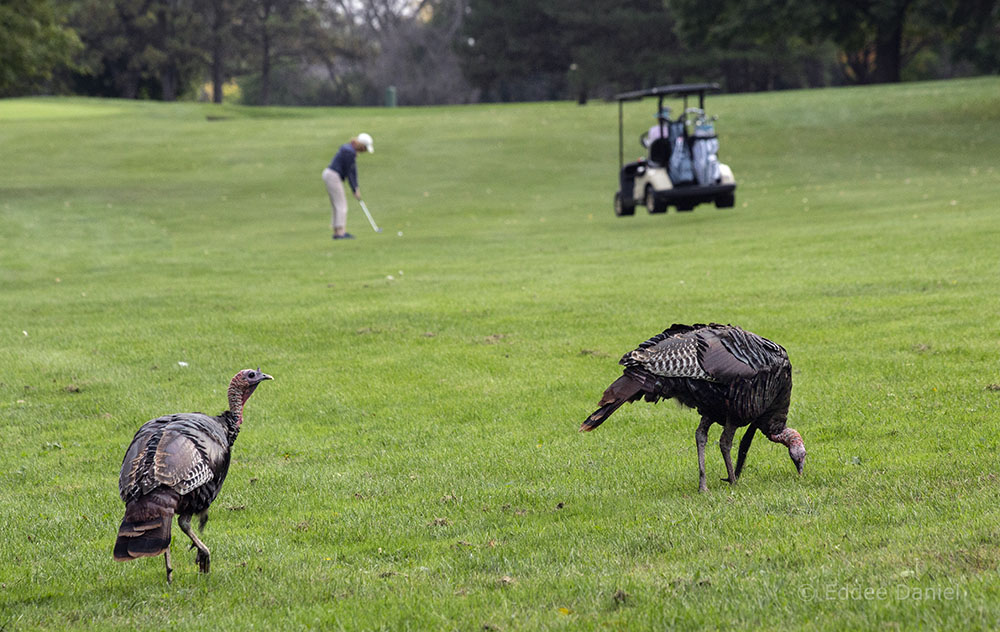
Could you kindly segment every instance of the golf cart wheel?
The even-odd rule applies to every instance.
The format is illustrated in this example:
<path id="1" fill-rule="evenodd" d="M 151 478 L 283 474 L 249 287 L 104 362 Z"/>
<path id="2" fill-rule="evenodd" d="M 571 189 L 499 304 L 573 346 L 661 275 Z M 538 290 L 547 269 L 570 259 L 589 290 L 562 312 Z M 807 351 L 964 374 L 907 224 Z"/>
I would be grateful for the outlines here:
<path id="1" fill-rule="evenodd" d="M 718 196 L 715 200 L 715 204 L 717 208 L 732 208 L 735 204 L 735 193 L 729 193 L 722 195 Z"/>
<path id="2" fill-rule="evenodd" d="M 661 214 L 666 212 L 668 207 L 667 203 L 664 201 L 657 201 L 652 186 L 647 185 L 645 191 L 645 205 L 649 214 Z"/>
<path id="3" fill-rule="evenodd" d="M 624 216 L 630 216 L 634 215 L 635 209 L 635 205 L 624 204 L 622 201 L 620 192 L 616 192 L 614 196 L 614 209 L 615 215 L 619 217 Z"/>

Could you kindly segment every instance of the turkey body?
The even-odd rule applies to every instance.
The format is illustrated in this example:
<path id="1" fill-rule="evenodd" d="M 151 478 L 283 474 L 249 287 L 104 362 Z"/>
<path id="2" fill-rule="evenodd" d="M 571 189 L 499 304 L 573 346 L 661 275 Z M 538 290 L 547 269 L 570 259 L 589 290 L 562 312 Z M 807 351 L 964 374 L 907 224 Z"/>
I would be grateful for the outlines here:
<path id="1" fill-rule="evenodd" d="M 644 399 L 651 402 L 672 398 L 698 411 L 703 419 L 695 435 L 699 458 L 699 489 L 705 492 L 704 451 L 708 430 L 714 423 L 724 426 L 720 444 L 730 483 L 735 483 L 741 472 L 755 432 L 760 431 L 771 440 L 788 446 L 791 458 L 801 474 L 805 453 L 800 434 L 786 425 L 792 385 L 790 364 L 786 351 L 779 344 L 735 326 L 714 324 L 681 325 L 676 323 L 624 355 L 619 363 L 624 366 L 623 375 L 608 387 L 599 403 L 599 408 L 581 425 L 581 431 L 589 431 L 597 427 L 624 403 Z M 747 426 L 742 442 L 735 471 L 731 462 L 731 442 L 736 429 Z"/>
<path id="2" fill-rule="evenodd" d="M 210 551 L 191 529 L 191 517 L 198 514 L 202 527 L 207 519 L 207 510 L 218 495 L 229 469 L 231 449 L 240 431 L 243 405 L 261 381 L 273 378 L 256 370 L 243 370 L 234 377 L 229 389 L 230 408 L 216 417 L 197 412 L 168 415 L 151 420 L 140 426 L 125 454 L 119 477 L 119 491 L 126 508 L 113 551 L 114 560 L 122 561 L 164 554 L 168 581 L 172 580 L 170 557 L 171 526 L 174 515 L 178 517 L 178 525 L 198 550 L 197 561 L 201 572 L 209 572 Z"/>

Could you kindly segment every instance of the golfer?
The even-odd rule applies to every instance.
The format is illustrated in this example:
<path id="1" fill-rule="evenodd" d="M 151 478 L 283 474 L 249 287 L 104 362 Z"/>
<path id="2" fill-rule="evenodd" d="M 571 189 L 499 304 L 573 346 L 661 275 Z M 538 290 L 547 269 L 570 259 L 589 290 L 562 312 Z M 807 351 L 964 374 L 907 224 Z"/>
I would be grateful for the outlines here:
<path id="1" fill-rule="evenodd" d="M 356 159 L 357 154 L 366 152 L 373 153 L 373 139 L 368 133 L 360 133 L 348 142 L 341 146 L 329 165 L 322 173 L 322 177 L 328 192 L 332 207 L 332 216 L 331 223 L 333 231 L 333 239 L 354 239 L 353 235 L 346 232 L 347 202 L 343 185 L 343 180 L 347 180 L 353 192 L 355 198 L 360 201 L 361 197 L 357 174 Z"/>

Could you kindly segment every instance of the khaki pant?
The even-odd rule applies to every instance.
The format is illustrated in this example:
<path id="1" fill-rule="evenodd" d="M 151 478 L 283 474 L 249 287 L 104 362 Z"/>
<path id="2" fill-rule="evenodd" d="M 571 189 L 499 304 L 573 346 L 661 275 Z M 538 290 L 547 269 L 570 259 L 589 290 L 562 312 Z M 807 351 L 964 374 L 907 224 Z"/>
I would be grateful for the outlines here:
<path id="1" fill-rule="evenodd" d="M 347 203 L 342 178 L 338 173 L 326 167 L 322 173 L 322 177 L 328 192 L 332 207 L 332 212 L 331 223 L 333 230 L 346 228 Z"/>

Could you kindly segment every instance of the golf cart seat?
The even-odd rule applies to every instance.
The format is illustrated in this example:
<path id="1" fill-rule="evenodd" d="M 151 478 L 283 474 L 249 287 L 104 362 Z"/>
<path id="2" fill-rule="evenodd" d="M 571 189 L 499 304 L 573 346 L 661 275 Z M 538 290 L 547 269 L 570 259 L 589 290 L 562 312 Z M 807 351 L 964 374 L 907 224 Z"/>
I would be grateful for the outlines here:
<path id="1" fill-rule="evenodd" d="M 668 164 L 671 152 L 671 148 L 668 138 L 658 138 L 652 142 L 649 148 L 649 155 L 648 162 L 660 166 L 665 166 Z"/>

